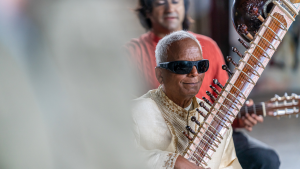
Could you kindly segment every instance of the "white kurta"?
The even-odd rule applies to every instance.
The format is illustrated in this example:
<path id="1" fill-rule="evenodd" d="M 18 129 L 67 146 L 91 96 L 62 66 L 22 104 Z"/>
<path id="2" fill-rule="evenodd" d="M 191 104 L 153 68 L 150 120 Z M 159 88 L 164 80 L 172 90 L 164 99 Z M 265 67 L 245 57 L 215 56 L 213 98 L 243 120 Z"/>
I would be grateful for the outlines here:
<path id="1" fill-rule="evenodd" d="M 186 131 L 185 126 L 189 125 L 192 129 L 196 130 L 198 126 L 190 120 L 193 115 L 201 122 L 203 121 L 203 117 L 198 114 L 195 109 L 197 108 L 204 112 L 206 111 L 198 106 L 201 100 L 195 97 L 193 100 L 193 108 L 190 112 L 177 105 L 166 96 L 160 86 L 158 89 L 152 90 L 143 96 L 135 100 L 133 108 L 134 129 L 137 145 L 148 157 L 148 167 L 152 169 L 173 169 L 178 156 L 182 154 L 184 150 L 188 145 L 188 140 L 182 133 L 182 131 Z M 226 133 L 222 142 L 217 150 L 213 155 L 207 166 L 213 169 L 240 169 L 241 167 L 237 159 L 232 138 L 232 129 L 230 126 L 230 130 Z"/>

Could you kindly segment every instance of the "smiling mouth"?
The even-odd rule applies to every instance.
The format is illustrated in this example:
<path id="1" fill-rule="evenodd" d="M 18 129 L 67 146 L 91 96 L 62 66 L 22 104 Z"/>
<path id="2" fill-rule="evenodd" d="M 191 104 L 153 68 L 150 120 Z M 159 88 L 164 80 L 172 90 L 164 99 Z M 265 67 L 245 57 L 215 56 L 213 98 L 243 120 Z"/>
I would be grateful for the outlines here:
<path id="1" fill-rule="evenodd" d="M 199 83 L 201 82 L 197 82 L 193 83 L 184 83 L 182 84 L 194 85 Z"/>
<path id="2" fill-rule="evenodd" d="M 166 20 L 170 20 L 177 19 L 177 17 L 165 17 L 164 19 Z"/>

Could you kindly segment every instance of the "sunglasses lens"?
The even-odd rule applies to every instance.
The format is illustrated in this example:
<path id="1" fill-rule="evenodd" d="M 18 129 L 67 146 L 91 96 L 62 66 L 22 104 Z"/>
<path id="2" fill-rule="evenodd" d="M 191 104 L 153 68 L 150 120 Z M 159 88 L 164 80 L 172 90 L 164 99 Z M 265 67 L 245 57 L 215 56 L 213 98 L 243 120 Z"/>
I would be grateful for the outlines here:
<path id="1" fill-rule="evenodd" d="M 175 73 L 180 74 L 188 74 L 191 70 L 192 64 L 189 62 L 185 61 L 182 61 L 178 62 L 174 62 L 173 69 Z"/>
<path id="2" fill-rule="evenodd" d="M 203 73 L 207 71 L 209 67 L 209 61 L 207 60 L 203 60 L 199 62 L 198 65 L 198 71 L 199 73 Z"/>

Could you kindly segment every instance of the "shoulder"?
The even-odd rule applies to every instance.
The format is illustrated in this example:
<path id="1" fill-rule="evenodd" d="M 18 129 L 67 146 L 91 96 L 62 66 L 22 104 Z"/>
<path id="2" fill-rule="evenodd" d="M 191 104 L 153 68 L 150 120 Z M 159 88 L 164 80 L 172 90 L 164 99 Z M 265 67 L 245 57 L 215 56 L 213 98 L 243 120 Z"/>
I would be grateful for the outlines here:
<path id="1" fill-rule="evenodd" d="M 164 121 L 163 116 L 162 118 L 161 112 L 157 104 L 154 100 L 149 97 L 145 96 L 148 94 L 145 95 L 133 101 L 132 111 L 132 115 L 137 124 L 140 121 L 145 121 L 149 122 L 154 121 Z"/>
<path id="2" fill-rule="evenodd" d="M 217 45 L 217 44 L 213 39 L 209 37 L 204 35 L 198 34 L 192 32 L 188 32 L 195 36 L 198 41 L 200 42 L 201 46 L 209 44 L 208 45 L 218 46 Z"/>
<path id="3" fill-rule="evenodd" d="M 131 39 L 130 41 L 126 43 L 126 46 L 141 46 L 143 42 L 144 43 L 145 43 L 149 41 L 150 33 L 148 32 L 143 34 L 140 36 L 141 37 Z"/>
<path id="4" fill-rule="evenodd" d="M 150 32 L 143 34 L 138 38 L 131 39 L 130 41 L 125 44 L 125 48 L 129 53 L 131 56 L 135 56 L 135 58 L 142 56 L 143 53 L 145 52 L 152 42 L 150 36 Z"/>

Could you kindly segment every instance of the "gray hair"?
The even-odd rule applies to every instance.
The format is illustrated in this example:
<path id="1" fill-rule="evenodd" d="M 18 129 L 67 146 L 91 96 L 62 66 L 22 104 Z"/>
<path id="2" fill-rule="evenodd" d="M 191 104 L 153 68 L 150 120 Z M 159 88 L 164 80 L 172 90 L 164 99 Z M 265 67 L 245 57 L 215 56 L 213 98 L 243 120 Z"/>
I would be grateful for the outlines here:
<path id="1" fill-rule="evenodd" d="M 167 57 L 167 52 L 170 46 L 173 42 L 179 41 L 184 39 L 189 38 L 193 40 L 198 44 L 200 48 L 201 54 L 202 56 L 202 49 L 200 44 L 198 40 L 191 34 L 186 31 L 181 30 L 181 31 L 174 32 L 166 36 L 159 41 L 156 47 L 155 54 L 156 60 L 156 64 L 159 65 L 159 63 L 164 62 L 166 61 L 168 56 Z"/>

